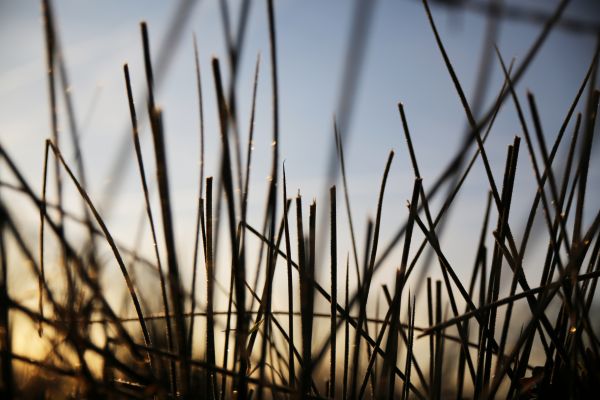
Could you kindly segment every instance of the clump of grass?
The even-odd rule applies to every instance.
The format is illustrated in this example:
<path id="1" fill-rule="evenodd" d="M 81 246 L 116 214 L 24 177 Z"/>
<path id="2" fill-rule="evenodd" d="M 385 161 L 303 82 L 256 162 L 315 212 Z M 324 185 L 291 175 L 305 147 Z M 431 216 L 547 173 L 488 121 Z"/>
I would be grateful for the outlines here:
<path id="1" fill-rule="evenodd" d="M 317 255 L 317 202 L 309 204 L 307 226 L 302 196 L 288 197 L 285 169 L 280 163 L 276 24 L 273 0 L 267 0 L 273 110 L 272 166 L 261 231 L 247 221 L 250 167 L 260 59 L 256 63 L 249 129 L 249 144 L 243 161 L 236 111 L 236 77 L 249 3 L 245 1 L 236 40 L 231 37 L 227 2 L 221 2 L 232 75 L 231 85 L 226 92 L 218 57 L 211 63 L 220 123 L 220 161 L 216 179 L 205 177 L 203 97 L 197 48 L 194 40 L 201 152 L 191 285 L 181 278 L 174 232 L 162 112 L 156 105 L 148 26 L 141 24 L 147 95 L 147 117 L 151 127 L 165 249 L 161 249 L 142 152 L 129 68 L 124 66 L 125 93 L 131 117 L 133 145 L 156 259 L 147 259 L 117 243 L 87 189 L 83 157 L 75 134 L 71 138 L 77 154 L 75 170 L 62 157 L 56 110 L 58 82 L 68 83 L 50 3 L 44 0 L 44 14 L 52 136 L 46 141 L 42 193 L 38 195 L 2 144 L 0 156 L 16 184 L 2 180 L 2 191 L 16 191 L 38 209 L 40 216 L 40 245 L 37 257 L 14 218 L 14 211 L 0 200 L 0 398 L 49 396 L 149 398 L 419 398 L 589 398 L 600 389 L 600 344 L 591 312 L 600 270 L 600 213 L 586 199 L 600 93 L 596 87 L 599 54 L 597 49 L 550 149 L 543 129 L 534 93 L 527 93 L 527 107 L 533 121 L 533 136 L 515 88 L 552 29 L 559 23 L 567 2 L 562 0 L 521 63 L 507 66 L 497 48 L 496 55 L 505 80 L 492 107 L 477 120 L 448 55 L 426 0 L 422 2 L 435 39 L 469 123 L 463 146 L 432 185 L 422 178 L 404 106 L 397 106 L 415 180 L 403 223 L 385 247 L 380 242 L 384 195 L 394 155 L 391 151 L 384 167 L 374 222 L 369 219 L 363 248 L 357 247 L 346 173 L 342 132 L 333 124 L 337 164 L 342 176 L 345 212 L 352 249 L 341 248 L 337 231 L 345 229 L 337 209 L 337 186 L 329 187 L 329 289 L 316 280 L 316 271 L 326 268 Z M 471 274 L 466 281 L 458 276 L 441 243 L 442 223 L 478 158 L 482 160 L 489 192 L 478 241 L 468 250 L 476 255 Z M 519 135 L 508 145 L 501 187 L 495 179 L 486 143 L 502 104 L 513 103 L 536 184 L 523 232 L 519 236 L 509 218 L 514 198 L 528 195 L 514 192 L 516 171 L 525 168 Z M 123 276 L 136 318 L 119 317 L 99 284 L 101 266 L 96 247 L 101 242 L 108 244 Z M 38 310 L 32 309 L 8 294 L 7 275 L 13 268 L 8 239 L 27 261 L 39 282 Z M 11 314 L 28 319 L 52 348 L 46 356 L 36 360 L 13 352 Z M 227 235 L 231 264 L 227 311 L 219 310 L 215 300 L 217 263 L 218 218 L 223 207 L 227 215 Z M 525 256 L 540 203 L 548 238 L 540 283 L 534 284 L 525 272 Z M 157 275 L 160 286 L 161 313 L 152 315 L 143 298 L 153 295 L 134 276 L 123 255 L 137 259 Z M 45 271 L 45 242 L 51 232 L 58 245 L 66 293 L 52 289 Z M 403 243 L 393 286 L 373 287 L 373 277 L 396 246 Z M 74 185 L 85 207 L 84 219 L 64 207 L 61 195 L 64 185 Z M 288 298 L 274 306 L 275 268 L 285 264 Z M 65 235 L 65 221 L 85 227 L 89 237 L 81 249 Z M 248 265 L 261 265 L 265 253 L 265 283 L 247 282 Z M 248 258 L 249 236 L 259 239 L 258 261 Z M 206 293 L 196 293 L 196 279 L 202 266 L 206 272 Z M 369 307 L 381 295 L 386 299 L 384 319 Z M 415 286 L 407 284 L 423 254 L 426 259 Z M 447 192 L 436 215 L 430 204 L 446 184 Z M 346 255 L 343 305 L 338 291 L 344 251 Z M 528 320 L 516 316 L 514 306 L 523 300 L 529 310 Z M 24 387 L 25 371 L 40 375 L 35 387 Z M 501 297 L 502 276 L 509 273 L 510 294 Z M 426 276 L 437 263 L 443 279 L 434 281 Z M 100 325 L 105 335 L 100 342 L 91 335 L 92 327 Z M 50 203 L 46 190 L 54 183 L 58 201 Z M 353 33 L 364 31 L 366 22 L 356 17 Z M 327 332 L 323 343 L 314 340 L 316 328 Z M 90 364 L 89 353 L 101 361 L 100 372 Z M 72 131 L 76 131 L 72 107 L 66 107 Z M 426 282 L 426 304 L 418 298 L 422 282 Z M 317 300 L 328 302 L 328 313 L 318 311 Z M 574 116 L 577 105 L 586 100 L 585 111 Z M 50 159 L 54 159 L 54 178 L 49 178 Z M 534 354 L 542 354 L 543 363 L 533 364 Z M 566 149 L 565 160 L 557 161 L 560 150 Z M 221 355 L 217 345 L 219 338 L 225 343 Z M 299 284 L 299 296 L 294 295 L 294 280 Z M 351 293 L 351 274 L 358 284 Z M 419 327 L 418 314 L 428 321 Z M 570 127 L 570 143 L 564 143 Z M 584 212 L 593 215 L 589 223 Z"/>

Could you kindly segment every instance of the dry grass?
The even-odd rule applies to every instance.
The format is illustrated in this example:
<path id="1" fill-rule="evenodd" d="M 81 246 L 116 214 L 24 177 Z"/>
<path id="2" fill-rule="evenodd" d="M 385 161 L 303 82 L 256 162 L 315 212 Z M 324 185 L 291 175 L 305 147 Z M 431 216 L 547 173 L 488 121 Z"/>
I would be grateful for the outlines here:
<path id="1" fill-rule="evenodd" d="M 15 221 L 13 208 L 0 201 L 0 247 L 2 274 L 0 278 L 0 398 L 72 397 L 77 398 L 373 398 L 591 398 L 600 388 L 600 345 L 591 311 L 600 274 L 600 214 L 585 192 L 593 183 L 588 179 L 600 93 L 597 89 L 598 50 L 590 58 L 590 66 L 553 142 L 547 144 L 533 92 L 524 104 L 514 89 L 554 27 L 588 30 L 590 26 L 561 18 L 567 2 L 562 0 L 552 15 L 533 14 L 530 18 L 545 21 L 538 38 L 520 63 L 507 66 L 498 50 L 489 54 L 503 69 L 505 81 L 493 106 L 477 120 L 447 53 L 426 0 L 422 2 L 442 58 L 463 107 L 469 127 L 462 147 L 434 182 L 423 181 L 403 104 L 397 105 L 415 182 L 403 222 L 385 247 L 380 236 L 385 190 L 394 152 L 385 160 L 375 218 L 368 225 L 362 247 L 357 246 L 346 173 L 342 133 L 334 122 L 335 152 L 332 171 L 341 171 L 344 211 L 337 210 L 338 188 L 329 188 L 329 205 L 312 202 L 307 209 L 300 195 L 289 199 L 285 171 L 280 159 L 276 26 L 273 0 L 267 0 L 273 110 L 272 165 L 261 230 L 248 224 L 247 212 L 254 118 L 260 59 L 256 65 L 247 151 L 241 150 L 235 105 L 236 86 L 224 87 L 218 58 L 211 60 L 220 123 L 221 155 L 217 178 L 205 177 L 203 98 L 197 50 L 195 46 L 201 150 L 192 282 L 182 280 L 174 232 L 162 111 L 155 105 L 153 69 L 147 24 L 141 24 L 147 91 L 147 114 L 151 128 L 160 208 L 160 225 L 155 219 L 138 129 L 138 120 L 128 66 L 123 69 L 132 127 L 132 136 L 154 253 L 146 260 L 114 239 L 87 190 L 85 166 L 76 136 L 61 137 L 56 110 L 57 93 L 69 86 L 49 0 L 43 1 L 52 135 L 46 142 L 42 190 L 39 194 L 24 177 L 6 148 L 0 145 L 0 155 L 15 185 L 2 180 L 2 191 L 14 191 L 37 208 L 40 218 L 40 247 L 36 253 Z M 477 254 L 469 279 L 460 279 L 440 243 L 443 222 L 466 178 L 481 159 L 490 192 L 478 241 L 465 251 Z M 99 242 L 109 246 L 129 291 L 126 310 L 135 309 L 135 318 L 122 318 L 100 286 L 102 264 L 98 252 Z M 514 107 L 522 131 L 507 148 L 505 166 L 492 166 L 485 145 L 501 106 Z M 7 274 L 14 268 L 12 250 L 28 260 L 39 283 L 39 307 L 32 308 L 8 295 Z M 13 352 L 14 320 L 28 320 L 48 344 L 45 356 L 34 359 Z M 541 214 L 546 231 L 541 281 L 532 283 L 525 273 L 525 257 L 535 221 Z M 231 264 L 217 267 L 230 269 L 227 310 L 219 310 L 215 302 L 218 239 L 227 241 Z M 392 250 L 401 244 L 402 251 L 392 286 L 374 287 L 372 278 Z M 322 264 L 317 253 L 317 207 L 328 207 L 329 260 Z M 51 237 L 56 245 L 63 282 L 61 290 L 49 284 L 44 244 Z M 228 57 L 235 75 L 249 7 L 247 0 L 242 8 L 238 38 L 227 37 Z M 150 293 L 143 279 L 136 279 L 126 261 L 133 256 L 157 275 L 160 293 Z M 521 200 L 533 196 L 523 233 L 508 221 L 515 196 Z M 75 186 L 85 207 L 83 219 L 65 209 L 61 194 L 65 185 Z M 528 158 L 537 184 L 529 193 L 514 193 L 516 170 L 527 168 Z M 424 257 L 426 267 L 419 272 L 418 282 L 426 282 L 426 304 L 419 302 L 406 283 Z M 86 243 L 77 246 L 64 231 L 66 222 L 86 228 Z M 263 286 L 247 281 L 247 270 L 254 265 L 265 266 Z M 75 166 L 69 165 L 61 154 L 62 142 L 70 140 L 75 150 Z M 286 284 L 288 299 L 273 306 L 274 285 Z M 340 248 L 338 231 L 347 229 L 351 235 L 351 249 Z M 329 268 L 330 288 L 318 284 L 315 271 Z M 160 298 L 161 312 L 153 315 L 145 304 L 149 296 Z M 196 292 L 196 281 L 203 267 L 207 278 L 206 292 Z M 249 258 L 247 246 L 260 240 L 259 260 Z M 509 295 L 501 296 L 500 284 L 506 273 L 511 283 Z M 383 314 L 371 314 L 371 304 L 384 297 Z M 287 282 L 275 282 L 276 265 L 286 269 Z M 367 22 L 357 16 L 353 30 L 359 37 Z M 427 279 L 428 267 L 440 269 L 442 280 Z M 314 340 L 315 327 L 328 331 L 324 343 Z M 515 304 L 528 306 L 528 318 L 516 314 Z M 47 193 L 51 184 L 58 195 L 56 203 L 48 202 Z M 526 18 L 508 6 L 502 16 Z M 315 301 L 326 301 L 329 312 L 319 312 Z M 222 228 L 215 222 L 223 211 L 228 225 Z M 502 183 L 495 180 L 493 171 L 503 167 Z M 415 324 L 419 313 L 429 322 L 425 327 Z M 477 11 L 492 14 L 498 9 L 475 7 Z M 577 105 L 585 103 L 585 112 L 574 115 Z M 357 281 L 356 291 L 350 292 L 350 276 Z M 532 364 L 534 354 L 542 355 L 543 363 Z M 293 281 L 299 282 L 299 296 L 293 294 Z M 436 211 L 430 206 L 433 199 L 443 205 Z M 229 23 L 227 7 L 221 8 L 225 22 Z M 354 256 L 343 261 L 341 255 L 349 251 Z M 338 288 L 344 281 L 343 303 Z M 16 245 L 9 252 L 8 241 Z"/>

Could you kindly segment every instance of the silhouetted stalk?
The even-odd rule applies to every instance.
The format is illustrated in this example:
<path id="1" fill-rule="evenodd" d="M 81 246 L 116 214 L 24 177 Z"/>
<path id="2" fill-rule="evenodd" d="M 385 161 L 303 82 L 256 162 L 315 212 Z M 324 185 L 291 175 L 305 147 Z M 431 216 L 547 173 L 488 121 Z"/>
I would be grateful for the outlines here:
<path id="1" fill-rule="evenodd" d="M 361 283 L 357 249 L 354 231 L 352 215 L 350 204 L 348 184 L 347 183 L 345 166 L 343 145 L 341 137 L 338 131 L 337 122 L 334 120 L 334 132 L 336 141 L 337 153 L 339 159 L 343 185 L 345 205 L 348 221 L 355 265 L 357 278 L 357 283 L 359 287 Z"/>
<path id="2" fill-rule="evenodd" d="M 343 383 L 342 398 L 346 399 L 347 397 L 348 376 L 349 356 L 349 344 L 350 340 L 349 331 L 349 320 L 345 318 L 344 343 L 344 350 L 343 373 Z M 345 309 L 348 310 L 349 304 L 349 262 L 347 257 L 346 267 L 345 290 Z"/>
<path id="3" fill-rule="evenodd" d="M 291 249 L 291 245 L 288 220 L 288 211 L 287 188 L 285 169 L 285 165 L 283 168 L 283 183 L 284 223 L 285 241 L 287 257 L 286 256 L 287 266 L 287 284 L 288 306 L 288 331 L 289 339 L 288 343 L 289 385 L 292 389 L 295 387 L 295 369 L 293 353 L 294 335 L 294 328 L 293 301 L 294 295 L 292 281 L 292 270 Z"/>
<path id="4" fill-rule="evenodd" d="M 248 319 L 245 310 L 245 292 L 244 288 L 245 276 L 245 268 L 243 254 L 240 258 L 238 254 L 239 249 L 236 232 L 235 203 L 229 146 L 227 123 L 227 114 L 218 59 L 213 58 L 212 63 L 219 113 L 223 157 L 222 161 L 223 171 L 223 182 L 227 204 L 228 221 L 232 260 L 232 270 L 235 276 L 234 280 L 237 309 L 236 316 L 236 339 L 235 343 L 236 353 L 239 357 L 239 364 L 238 375 L 234 381 L 234 387 L 239 397 L 243 399 L 248 395 L 247 381 L 246 377 L 248 366 L 248 355 L 245 350 L 247 334 Z"/>
<path id="5" fill-rule="evenodd" d="M 165 323 L 166 327 L 165 332 L 168 351 L 174 351 L 173 338 L 169 303 L 167 299 L 167 291 L 163 271 L 161 259 L 158 247 L 155 225 L 150 203 L 145 171 L 139 138 L 137 118 L 131 86 L 128 64 L 124 64 L 124 73 L 132 127 L 132 134 L 142 188 L 144 195 L 145 206 L 152 237 L 152 242 L 157 263 L 160 282 L 163 307 L 166 317 Z M 176 370 L 175 361 L 170 362 L 170 380 L 172 396 L 176 396 L 177 390 Z"/>
<path id="6" fill-rule="evenodd" d="M 369 219 L 367 223 L 366 237 L 365 238 L 363 268 L 363 284 L 359 289 L 359 316 L 357 322 L 357 328 L 355 332 L 352 357 L 352 374 L 350 384 L 350 399 L 357 399 L 357 385 L 358 371 L 360 367 L 360 358 L 361 336 L 359 330 L 363 327 L 366 311 L 366 307 L 368 292 L 368 287 L 371 286 L 367 276 L 368 270 L 368 260 L 371 249 L 373 225 L 373 221 Z"/>
<path id="7" fill-rule="evenodd" d="M 247 150 L 247 156 L 246 160 L 244 185 L 242 193 L 241 214 L 241 219 L 242 223 L 246 223 L 247 213 L 247 204 L 249 189 L 249 183 L 252 154 L 254 147 L 254 123 L 256 108 L 256 96 L 258 81 L 258 77 L 260 62 L 260 54 L 258 54 L 256 62 L 254 80 L 251 109 Z M 260 267 L 262 263 L 262 259 L 264 247 L 261 242 L 259 254 L 256 266 L 257 273 L 255 274 L 253 287 L 257 290 L 260 273 Z M 244 224 L 238 226 L 241 246 L 240 253 L 245 253 L 245 230 L 242 229 Z M 249 309 L 254 308 L 254 300 L 252 297 Z M 265 219 L 263 227 L 263 232 L 265 232 L 267 222 Z"/>
<path id="8" fill-rule="evenodd" d="M 216 276 L 215 271 L 215 263 L 213 257 L 213 236 L 214 238 L 213 227 L 213 190 L 212 188 L 213 180 L 212 176 L 206 179 L 206 194 L 207 198 L 206 217 L 206 283 L 207 288 L 206 297 L 207 310 L 206 327 L 207 331 L 206 344 L 206 359 L 208 364 L 216 366 L 214 330 L 215 332 L 214 313 L 214 284 Z M 208 384 L 209 392 L 208 391 L 209 398 L 214 398 L 218 392 L 218 388 L 216 382 L 216 374 L 209 370 Z M 221 390 L 225 390 L 224 386 Z"/>
<path id="9" fill-rule="evenodd" d="M 336 336 L 336 317 L 337 313 L 336 309 L 337 299 L 337 224 L 336 201 L 336 188 L 335 185 L 330 188 L 330 227 L 331 231 L 330 240 L 330 250 L 331 254 L 330 258 L 331 280 L 331 305 L 330 338 L 331 353 L 330 358 L 329 397 L 335 398 L 336 374 L 336 349 L 337 345 Z"/>
<path id="10" fill-rule="evenodd" d="M 398 107 L 400 112 L 404 132 L 411 161 L 415 175 L 415 178 L 420 178 L 420 173 L 407 122 L 401 102 Z M 433 237 L 436 242 L 439 240 L 435 231 L 435 227 L 429 208 L 428 201 L 422 186 L 420 186 L 420 194 L 428 224 Z M 468 332 L 459 328 L 459 333 L 463 339 L 462 350 L 468 364 L 472 379 L 474 380 L 474 367 L 466 343 L 468 343 L 467 336 Z M 452 309 L 455 315 L 458 315 L 458 311 L 453 296 L 445 270 L 442 267 L 442 271 L 451 303 Z"/>
<path id="11" fill-rule="evenodd" d="M 164 236 L 166 248 L 171 300 L 175 316 L 175 340 L 177 351 L 181 359 L 179 374 L 180 381 L 178 387 L 182 397 L 187 398 L 189 386 L 189 372 L 187 341 L 185 330 L 183 292 L 181 285 L 175 242 L 173 221 L 166 156 L 166 147 L 162 119 L 162 111 L 156 107 L 154 95 L 154 82 L 148 33 L 146 22 L 142 22 L 141 27 L 144 55 L 144 61 L 148 93 L 148 111 L 153 139 L 153 144 L 156 163 L 156 170 Z"/>
<path id="12" fill-rule="evenodd" d="M 82 187 L 66 163 L 57 147 L 50 141 L 50 140 L 46 140 L 46 146 L 50 148 L 76 187 L 79 193 L 84 199 L 102 230 L 122 273 L 128 288 L 132 301 L 134 305 L 146 345 L 151 348 L 151 342 L 139 301 L 136 294 L 135 289 L 126 268 L 119 251 L 109 231 L 101 217 L 98 213 L 87 193 Z M 151 367 L 151 359 L 149 353 L 147 361 Z"/>
<path id="13" fill-rule="evenodd" d="M 56 46 L 54 22 L 52 15 L 50 0 L 43 0 L 42 5 L 45 39 L 46 63 L 48 78 L 48 91 L 51 122 L 51 136 L 54 143 L 59 146 L 58 107 L 56 91 Z M 61 245 L 61 261 L 67 283 L 67 303 L 75 305 L 75 284 L 72 272 L 68 268 L 68 260 L 65 247 L 64 217 L 63 190 L 61 170 L 59 160 L 55 158 L 54 166 L 54 173 L 55 185 L 58 209 L 58 239 Z M 40 242 L 41 259 L 43 259 L 43 237 Z M 42 276 L 45 276 L 44 272 L 45 268 L 43 260 L 41 263 L 42 272 Z M 40 312 L 43 316 L 43 302 L 40 302 Z M 38 332 L 43 333 L 43 328 L 40 327 Z"/>
<path id="14" fill-rule="evenodd" d="M 406 378 L 406 382 L 410 382 L 411 372 L 411 362 L 413 351 L 414 325 L 416 305 L 415 302 L 415 298 L 413 295 L 412 308 L 411 312 L 411 305 L 410 294 L 409 292 L 408 307 L 409 326 L 408 339 L 406 361 L 405 370 Z M 409 385 L 405 383 L 403 386 L 402 400 L 407 399 L 409 395 Z"/>
<path id="15" fill-rule="evenodd" d="M 0 211 L 0 374 L 1 378 L 0 387 L 0 397 L 8 399 L 14 397 L 14 382 L 12 360 L 12 343 L 11 334 L 12 328 L 9 324 L 8 281 L 8 258 L 6 250 L 5 237 L 6 232 L 4 210 Z M 40 286 L 40 299 L 43 295 L 43 288 Z"/>
<path id="16" fill-rule="evenodd" d="M 308 299 L 312 292 L 310 285 L 306 280 L 313 279 L 309 269 L 310 265 L 310 254 L 306 253 L 305 245 L 302 212 L 302 205 L 301 196 L 296 197 L 296 214 L 299 269 L 300 285 L 301 326 L 302 336 L 302 359 L 300 379 L 300 389 L 299 396 L 305 396 L 310 394 L 311 367 L 312 312 L 312 299 Z"/>
<path id="17" fill-rule="evenodd" d="M 200 235 L 202 235 L 204 259 L 206 263 L 206 230 L 204 221 L 203 198 L 204 176 L 204 156 L 205 152 L 204 117 L 201 78 L 199 58 L 197 44 L 196 36 L 194 33 L 193 40 L 196 80 L 198 98 L 199 118 L 200 153 L 199 162 L 199 177 L 197 203 L 196 224 L 194 232 L 194 248 L 192 266 L 191 299 L 191 313 L 193 315 L 195 307 L 197 267 Z M 193 316 L 190 320 L 188 333 L 189 353 L 190 358 L 193 353 L 193 340 L 194 320 Z"/>
<path id="18" fill-rule="evenodd" d="M 386 348 L 386 353 L 382 370 L 381 381 L 382 398 L 389 398 L 394 396 L 395 378 L 391 366 L 396 364 L 398 351 L 398 333 L 400 326 L 400 311 L 402 294 L 405 281 L 405 276 L 414 223 L 414 216 L 418 206 L 418 197 L 421 191 L 422 179 L 416 178 L 414 183 L 413 192 L 410 205 L 412 212 L 409 212 L 409 217 L 400 267 L 396 272 L 395 291 L 390 307 L 391 320 Z"/>

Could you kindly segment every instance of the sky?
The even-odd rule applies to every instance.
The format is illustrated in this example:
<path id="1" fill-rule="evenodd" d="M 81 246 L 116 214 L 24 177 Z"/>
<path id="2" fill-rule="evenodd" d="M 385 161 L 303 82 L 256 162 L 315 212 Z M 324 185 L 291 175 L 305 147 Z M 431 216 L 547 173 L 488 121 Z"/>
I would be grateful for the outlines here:
<path id="1" fill-rule="evenodd" d="M 415 0 L 377 0 L 375 6 L 349 124 L 345 128 L 345 154 L 350 196 L 358 243 L 362 246 L 367 218 L 375 215 L 379 186 L 389 150 L 395 150 L 383 207 L 382 246 L 390 239 L 407 216 L 406 202 L 411 196 L 413 177 L 396 104 L 404 104 L 425 187 L 429 186 L 459 148 L 466 125 L 465 115 L 433 36 L 422 3 Z M 99 204 L 108 197 L 114 204 L 102 214 L 115 238 L 151 256 L 151 239 L 146 229 L 141 243 L 136 244 L 136 233 L 143 210 L 143 197 L 131 146 L 129 163 L 115 173 L 113 166 L 118 150 L 130 139 L 131 131 L 122 68 L 128 62 L 138 109 L 143 107 L 145 81 L 139 21 L 148 22 L 154 64 L 165 61 L 156 59 L 179 3 L 162 1 L 122 1 L 54 0 L 55 17 L 69 76 L 92 200 Z M 307 214 L 309 201 L 317 199 L 319 210 L 326 212 L 324 190 L 329 184 L 326 173 L 333 139 L 332 124 L 337 113 L 353 12 L 350 1 L 301 1 L 279 0 L 275 2 L 280 106 L 280 156 L 285 162 L 289 195 L 301 190 Z M 228 81 L 228 66 L 217 0 L 198 1 L 187 13 L 178 42 L 170 44 L 169 66 L 158 86 L 156 97 L 164 112 L 171 189 L 180 262 L 187 278 L 191 273 L 199 158 L 199 122 L 192 42 L 193 32 L 198 40 L 205 112 L 206 174 L 216 176 L 219 151 L 218 120 L 210 59 L 219 58 Z M 34 188 L 41 190 L 44 140 L 51 136 L 42 16 L 39 1 L 0 1 L 0 142 L 6 147 Z M 255 62 L 260 54 L 253 160 L 250 184 L 249 224 L 261 226 L 270 169 L 272 143 L 270 58 L 265 1 L 252 2 L 238 80 L 238 113 L 243 149 L 246 145 Z M 516 89 L 524 104 L 527 90 L 535 94 L 548 143 L 552 142 L 589 65 L 596 45 L 595 35 L 559 28 L 552 32 Z M 432 3 L 432 13 L 452 63 L 468 98 L 474 89 L 487 20 L 480 13 Z M 470 273 L 488 190 L 481 162 L 477 162 L 459 197 L 442 238 L 442 246 L 461 275 Z M 541 30 L 541 24 L 509 19 L 501 22 L 496 44 L 505 60 L 520 62 Z M 497 182 L 501 180 L 507 146 L 521 133 L 512 102 L 505 103 L 486 147 Z M 519 194 L 510 222 L 519 227 L 535 191 L 529 158 L 523 145 L 515 192 Z M 39 224 L 35 210 L 16 195 L 2 191 L 35 249 Z M 600 24 L 600 4 L 594 1 L 573 0 L 564 13 L 570 18 Z M 588 205 L 591 214 L 598 209 L 598 156 L 589 176 Z M 503 75 L 495 58 L 489 88 L 482 108 L 487 110 L 501 86 Z M 508 4 L 549 14 L 558 1 L 504 1 Z M 59 104 L 59 120 L 67 162 L 74 162 L 63 103 Z M 148 125 L 142 121 L 142 142 L 149 177 L 154 175 Z M 400 259 L 398 251 L 374 279 L 374 284 L 389 282 Z M 340 218 L 340 261 L 350 252 L 347 220 Z M 80 211 L 80 201 L 71 185 L 67 185 L 66 204 Z M 329 264 L 324 260 L 317 273 L 321 282 L 327 282 Z M 120 276 L 116 268 L 106 270 L 106 287 Z M 34 291 L 35 284 L 15 274 L 16 284 Z M 240 2 L 231 0 L 232 21 L 236 21 Z M 116 178 L 124 178 L 119 191 L 110 191 Z M 222 258 L 220 275 L 225 282 L 227 259 Z M 344 210 L 339 183 L 338 210 Z M 158 216 L 158 203 L 154 192 L 153 208 Z M 2 169 L 1 179 L 12 180 Z M 74 240 L 82 233 L 73 228 Z"/>

